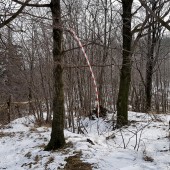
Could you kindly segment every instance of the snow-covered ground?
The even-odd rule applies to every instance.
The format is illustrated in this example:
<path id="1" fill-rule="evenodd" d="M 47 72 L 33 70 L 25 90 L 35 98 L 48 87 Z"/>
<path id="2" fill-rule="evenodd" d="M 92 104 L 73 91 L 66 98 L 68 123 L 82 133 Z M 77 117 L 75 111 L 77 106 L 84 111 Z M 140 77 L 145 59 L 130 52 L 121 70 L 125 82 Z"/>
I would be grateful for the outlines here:
<path id="1" fill-rule="evenodd" d="M 29 169 L 42 170 L 56 170 L 65 166 L 65 158 L 74 155 L 75 151 L 82 151 L 82 160 L 92 164 L 93 169 L 104 170 L 170 170 L 170 141 L 168 128 L 169 129 L 168 121 L 170 120 L 170 115 L 149 115 L 142 113 L 129 112 L 130 126 L 112 131 L 112 123 L 109 121 L 101 119 L 91 120 L 91 121 L 87 118 L 81 122 L 84 127 L 82 129 L 86 134 L 76 134 L 65 130 L 65 134 L 66 142 L 72 143 L 72 147 L 65 148 L 58 151 L 48 152 L 43 151 L 44 147 L 49 142 L 51 129 L 50 127 L 36 127 L 33 122 L 33 118 L 29 117 L 22 118 L 15 120 L 6 126 L 1 126 L 0 133 L 0 169 L 15 170 L 25 170 Z M 86 141 L 88 139 L 94 143 L 94 145 Z"/>

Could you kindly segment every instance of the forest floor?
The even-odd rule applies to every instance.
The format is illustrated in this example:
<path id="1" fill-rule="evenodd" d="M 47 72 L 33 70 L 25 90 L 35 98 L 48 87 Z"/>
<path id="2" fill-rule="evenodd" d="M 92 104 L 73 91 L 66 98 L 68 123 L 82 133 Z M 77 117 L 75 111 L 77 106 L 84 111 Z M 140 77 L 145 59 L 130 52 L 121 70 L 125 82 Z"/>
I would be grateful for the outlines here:
<path id="1" fill-rule="evenodd" d="M 17 119 L 13 121 L 8 125 L 0 126 L 0 170 L 4 169 L 9 170 L 25 170 L 29 169 L 36 170 L 57 170 L 61 169 L 66 170 L 89 170 L 93 169 L 104 170 L 170 170 L 170 138 L 168 121 L 170 120 L 170 115 L 154 115 L 142 113 L 129 112 L 129 125 L 120 129 L 113 130 L 111 118 L 111 113 L 104 121 L 102 118 L 94 120 L 90 120 L 87 118 L 83 118 L 80 123 L 84 134 L 78 134 L 70 132 L 69 130 L 65 130 L 65 136 L 67 144 L 65 148 L 56 151 L 48 152 L 43 150 L 50 138 L 51 128 L 47 125 L 39 127 L 34 123 L 34 118 L 31 116 Z"/>

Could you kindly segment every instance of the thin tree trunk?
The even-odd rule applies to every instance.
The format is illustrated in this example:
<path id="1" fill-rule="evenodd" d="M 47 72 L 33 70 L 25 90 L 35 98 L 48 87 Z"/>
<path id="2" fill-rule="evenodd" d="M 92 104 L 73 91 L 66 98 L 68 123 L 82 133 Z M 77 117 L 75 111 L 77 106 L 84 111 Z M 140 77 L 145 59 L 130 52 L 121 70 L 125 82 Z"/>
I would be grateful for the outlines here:
<path id="1" fill-rule="evenodd" d="M 148 112 L 151 110 L 151 102 L 152 92 L 151 94 L 152 90 L 152 82 L 153 66 L 154 54 L 155 38 L 155 29 L 153 25 L 152 28 L 149 28 L 148 35 L 148 49 L 149 47 L 148 51 L 146 71 L 146 102 L 145 111 Z"/>
<path id="2" fill-rule="evenodd" d="M 12 94 L 11 96 L 10 94 L 9 99 L 7 103 L 8 111 L 8 122 L 9 124 L 11 120 L 12 110 L 12 105 L 11 107 L 12 101 Z"/>

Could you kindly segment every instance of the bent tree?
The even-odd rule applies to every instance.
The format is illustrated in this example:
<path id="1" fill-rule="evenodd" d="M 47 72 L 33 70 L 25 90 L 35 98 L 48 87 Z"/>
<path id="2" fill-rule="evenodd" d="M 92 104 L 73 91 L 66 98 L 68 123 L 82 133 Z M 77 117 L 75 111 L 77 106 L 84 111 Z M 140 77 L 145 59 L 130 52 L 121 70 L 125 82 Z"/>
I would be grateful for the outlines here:
<path id="1" fill-rule="evenodd" d="M 120 80 L 118 97 L 117 104 L 117 126 L 120 127 L 128 124 L 128 97 L 130 85 L 131 77 L 131 69 L 132 65 L 131 60 L 132 57 L 131 48 L 132 37 L 131 26 L 132 13 L 131 12 L 133 0 L 122 0 L 122 6 L 123 12 L 122 16 L 123 24 L 123 28 L 122 32 L 123 36 L 123 40 L 122 61 L 122 67 L 120 73 Z"/>

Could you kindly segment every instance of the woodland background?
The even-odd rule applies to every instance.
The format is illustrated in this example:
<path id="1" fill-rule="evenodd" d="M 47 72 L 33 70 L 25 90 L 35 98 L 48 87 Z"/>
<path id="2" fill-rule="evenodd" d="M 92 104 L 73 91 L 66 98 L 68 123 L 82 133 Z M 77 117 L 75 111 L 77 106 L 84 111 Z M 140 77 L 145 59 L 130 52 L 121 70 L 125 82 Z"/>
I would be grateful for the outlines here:
<path id="1" fill-rule="evenodd" d="M 41 122 L 45 110 L 47 112 L 46 121 L 49 121 L 52 113 L 53 83 L 52 34 L 52 23 L 50 10 L 46 7 L 42 8 L 26 7 L 16 19 L 2 27 L 3 22 L 15 12 L 20 6 L 12 1 L 1 0 L 0 5 L 0 17 L 1 21 L 0 36 L 0 116 L 1 122 L 8 122 L 16 117 L 33 113 L 37 119 Z M 65 28 L 74 30 L 81 41 L 88 56 L 98 83 L 100 103 L 110 111 L 117 111 L 116 106 L 119 88 L 120 72 L 122 65 L 122 5 L 120 1 L 104 0 L 85 1 L 77 0 L 61 0 L 62 13 L 61 20 Z M 135 40 L 140 31 L 140 40 L 132 48 L 133 52 L 132 57 L 132 69 L 130 89 L 128 100 L 128 109 L 133 111 L 142 112 L 167 113 L 170 109 L 170 38 L 169 31 L 158 22 L 144 9 L 138 1 L 134 1 L 132 8 L 132 41 Z M 95 94 L 93 82 L 90 71 L 82 52 L 80 48 L 68 31 L 64 31 L 62 43 L 63 49 L 63 72 L 64 90 L 65 106 L 70 122 L 74 115 L 79 116 L 88 115 L 95 106 Z M 147 4 L 159 17 L 168 21 L 170 8 L 169 1 L 160 0 L 158 1 L 148 1 Z M 148 110 L 148 94 L 151 94 L 151 104 Z M 148 93 L 147 87 L 149 82 L 152 87 Z M 149 74 L 150 66 L 152 69 Z M 144 27 L 140 26 L 145 23 Z"/>

